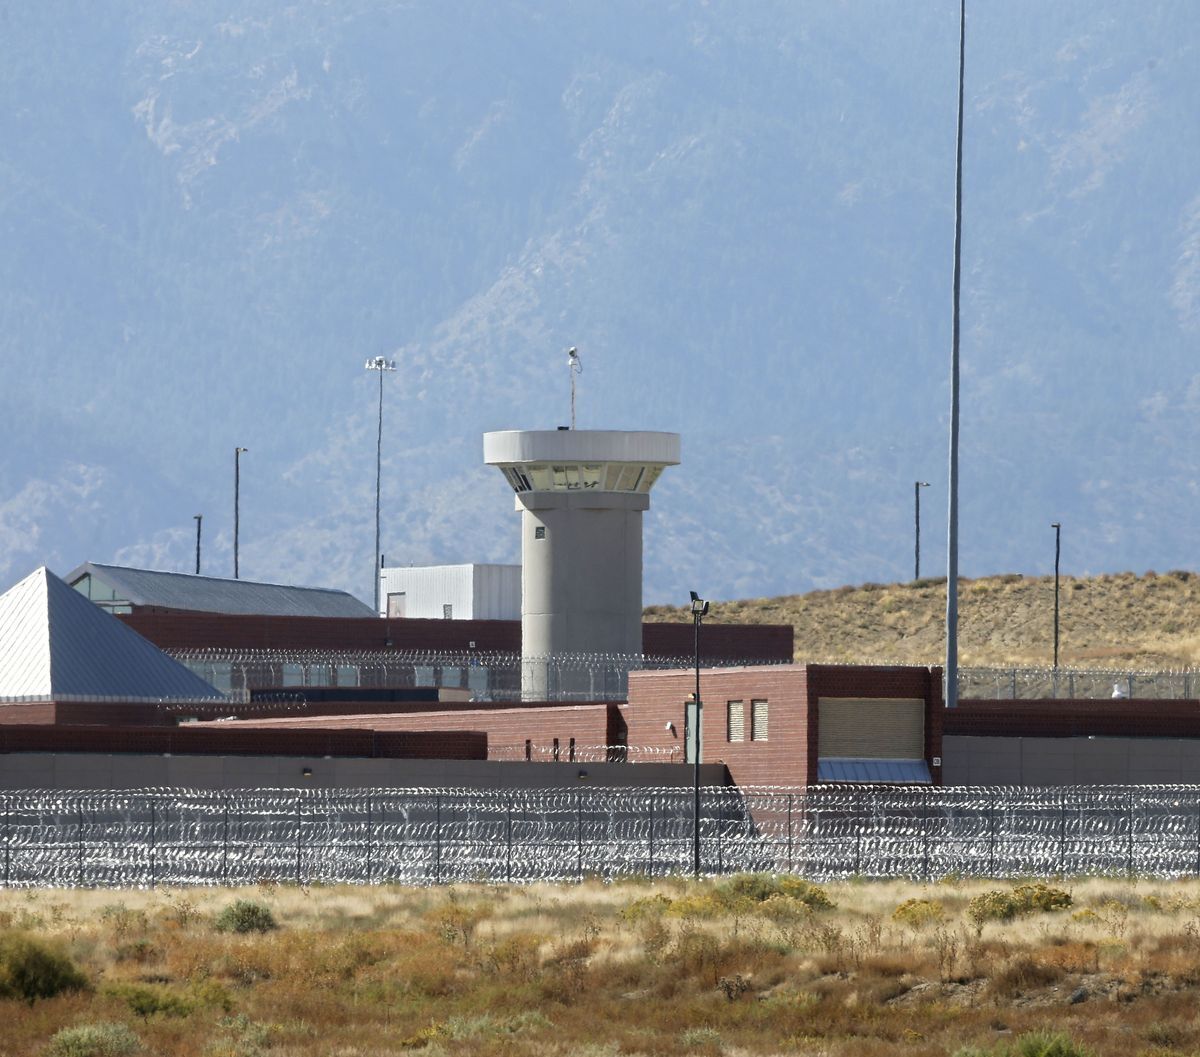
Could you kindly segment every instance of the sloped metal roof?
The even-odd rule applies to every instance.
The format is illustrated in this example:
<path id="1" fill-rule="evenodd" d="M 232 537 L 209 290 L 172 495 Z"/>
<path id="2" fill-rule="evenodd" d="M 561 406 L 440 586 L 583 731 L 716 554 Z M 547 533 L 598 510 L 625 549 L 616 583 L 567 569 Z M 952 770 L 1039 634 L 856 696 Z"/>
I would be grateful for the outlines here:
<path id="1" fill-rule="evenodd" d="M 373 609 L 344 591 L 321 588 L 301 587 L 113 566 L 87 562 L 69 573 L 65 581 L 73 586 L 87 574 L 111 588 L 119 598 L 133 605 L 244 615 L 346 617 L 376 617 Z"/>
<path id="2" fill-rule="evenodd" d="M 209 701 L 225 699 L 216 689 L 69 586 L 43 566 L 0 596 L 0 700 L 59 701 L 113 699 L 130 702 L 163 701 Z"/>
<path id="3" fill-rule="evenodd" d="M 926 761 L 921 759 L 843 758 L 819 758 L 817 782 L 925 784 L 931 784 L 932 780 Z"/>

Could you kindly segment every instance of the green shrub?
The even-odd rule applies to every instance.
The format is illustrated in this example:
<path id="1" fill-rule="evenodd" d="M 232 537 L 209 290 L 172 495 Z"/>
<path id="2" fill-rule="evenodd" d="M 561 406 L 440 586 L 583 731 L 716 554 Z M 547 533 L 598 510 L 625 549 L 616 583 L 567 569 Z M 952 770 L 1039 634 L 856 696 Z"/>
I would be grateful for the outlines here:
<path id="1" fill-rule="evenodd" d="M 104 989 L 104 993 L 125 1002 L 133 1012 L 145 1018 L 155 1014 L 162 1014 L 166 1016 L 187 1016 L 193 1011 L 192 1004 L 166 988 L 157 986 L 123 983 L 112 985 Z"/>
<path id="2" fill-rule="evenodd" d="M 142 1050 L 140 1040 L 128 1027 L 120 1023 L 98 1023 L 62 1029 L 51 1038 L 42 1052 L 45 1057 L 128 1057 Z"/>
<path id="3" fill-rule="evenodd" d="M 1072 906 L 1072 896 L 1064 890 L 1052 887 L 1042 882 L 1034 882 L 1015 886 L 1010 892 L 991 890 L 971 899 L 967 909 L 968 916 L 979 929 L 986 921 L 1007 921 L 1021 915 L 1037 912 L 1051 912 Z"/>
<path id="4" fill-rule="evenodd" d="M 954 1057 L 1091 1057 L 1091 1051 L 1079 1044 L 1073 1042 L 1067 1036 L 1056 1033 L 1034 1032 L 1020 1036 L 1013 1044 L 1000 1043 L 989 1049 L 983 1049 L 976 1047 L 965 1047 L 955 1051 Z"/>
<path id="5" fill-rule="evenodd" d="M 998 890 L 990 890 L 974 897 L 968 903 L 967 914 L 978 928 L 988 921 L 1008 921 L 1015 917 L 1019 911 L 1019 905 L 1011 893 Z"/>
<path id="6" fill-rule="evenodd" d="M 1064 890 L 1052 887 L 1041 881 L 1014 886 L 1013 895 L 1019 907 L 1018 913 L 1049 912 L 1070 907 L 1073 901 L 1071 895 Z"/>
<path id="7" fill-rule="evenodd" d="M 263 904 L 250 900 L 237 900 L 219 912 L 214 924 L 217 930 L 223 932 L 248 933 L 252 932 L 265 933 L 278 927 L 271 910 Z"/>
<path id="8" fill-rule="evenodd" d="M 21 998 L 32 1004 L 36 999 L 52 997 L 66 991 L 88 990 L 90 986 L 86 977 L 68 956 L 57 948 L 19 933 L 0 936 L 0 998 Z"/>
<path id="9" fill-rule="evenodd" d="M 783 896 L 800 902 L 812 909 L 832 909 L 835 905 L 822 887 L 800 878 L 788 875 L 750 874 L 737 874 L 718 885 L 717 892 L 722 901 L 728 904 L 740 902 L 763 903 L 775 896 Z"/>
<path id="10" fill-rule="evenodd" d="M 921 929 L 943 920 L 945 913 L 944 905 L 939 901 L 913 898 L 905 901 L 895 908 L 892 914 L 892 920 L 916 930 Z"/>

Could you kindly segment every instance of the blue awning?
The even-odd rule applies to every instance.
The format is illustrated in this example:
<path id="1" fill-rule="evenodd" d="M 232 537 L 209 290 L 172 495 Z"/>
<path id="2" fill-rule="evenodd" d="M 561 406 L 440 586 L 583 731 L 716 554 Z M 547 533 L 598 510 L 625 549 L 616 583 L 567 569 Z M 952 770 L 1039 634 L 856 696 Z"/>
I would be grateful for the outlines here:
<path id="1" fill-rule="evenodd" d="M 931 784 L 932 780 L 927 763 L 922 759 L 840 758 L 819 758 L 817 782 Z"/>

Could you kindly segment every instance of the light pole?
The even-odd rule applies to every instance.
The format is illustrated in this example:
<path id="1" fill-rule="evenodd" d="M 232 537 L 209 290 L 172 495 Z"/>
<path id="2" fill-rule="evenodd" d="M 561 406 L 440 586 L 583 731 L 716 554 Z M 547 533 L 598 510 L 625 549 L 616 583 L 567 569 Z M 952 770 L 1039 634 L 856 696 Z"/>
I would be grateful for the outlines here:
<path id="1" fill-rule="evenodd" d="M 690 730 L 693 747 L 693 863 L 694 875 L 698 880 L 701 869 L 700 810 L 700 780 L 702 713 L 702 701 L 700 691 L 700 631 L 702 619 L 707 614 L 709 607 L 708 601 L 701 599 L 695 591 L 690 591 L 690 604 L 694 623 L 695 663 L 694 722 Z"/>
<path id="2" fill-rule="evenodd" d="M 1059 666 L 1059 618 L 1060 614 L 1059 601 L 1060 579 L 1061 529 L 1061 523 L 1055 522 L 1050 525 L 1055 531 L 1054 613 L 1054 643 L 1053 666 L 1056 673 Z"/>
<path id="3" fill-rule="evenodd" d="M 202 515 L 198 514 L 193 516 L 196 523 L 195 571 L 195 575 L 199 575 L 201 570 L 201 537 Z"/>
<path id="4" fill-rule="evenodd" d="M 920 579 L 920 488 L 929 487 L 929 483 L 917 481 L 914 485 L 915 548 L 914 581 Z"/>
<path id="5" fill-rule="evenodd" d="M 248 451 L 246 447 L 235 447 L 235 494 L 233 554 L 234 560 L 234 578 L 239 579 L 239 541 L 240 519 L 240 455 Z"/>
<path id="6" fill-rule="evenodd" d="M 575 412 L 576 400 L 576 375 L 582 373 L 582 365 L 576 347 L 569 347 L 568 352 L 568 364 L 570 375 L 570 395 L 571 429 L 574 430 L 576 426 L 576 416 Z"/>
<path id="7" fill-rule="evenodd" d="M 960 404 L 959 364 L 962 213 L 963 116 L 965 52 L 965 0 L 960 0 L 960 24 L 955 181 L 955 211 L 952 286 L 951 408 L 948 480 L 948 527 L 945 684 L 945 707 L 956 708 L 958 699 L 958 652 L 957 648 L 958 610 L 958 464 Z"/>
<path id="8" fill-rule="evenodd" d="M 381 478 L 382 423 L 383 405 L 383 380 L 385 372 L 394 372 L 396 368 L 394 360 L 388 360 L 380 355 L 365 362 L 365 369 L 377 371 L 379 376 L 376 495 L 375 510 L 375 540 L 373 560 L 374 606 L 377 616 L 380 611 L 380 526 Z"/>

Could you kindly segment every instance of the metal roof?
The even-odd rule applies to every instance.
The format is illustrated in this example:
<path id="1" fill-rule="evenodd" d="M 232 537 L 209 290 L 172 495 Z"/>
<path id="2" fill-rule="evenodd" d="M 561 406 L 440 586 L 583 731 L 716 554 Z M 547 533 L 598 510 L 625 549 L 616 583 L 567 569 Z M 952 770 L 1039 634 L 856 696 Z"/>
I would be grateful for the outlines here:
<path id="1" fill-rule="evenodd" d="M 108 613 L 90 602 L 43 566 L 0 596 L 0 700 L 53 701 L 112 699 L 127 702 L 224 700 L 217 690 Z"/>
<path id="2" fill-rule="evenodd" d="M 817 782 L 931 784 L 932 780 L 926 761 L 922 759 L 842 758 L 819 758 Z"/>
<path id="3" fill-rule="evenodd" d="M 87 574 L 112 589 L 122 600 L 134 605 L 242 615 L 343 617 L 375 617 L 373 609 L 344 591 L 321 588 L 301 587 L 114 566 L 87 562 L 69 573 L 65 581 L 73 586 Z"/>

